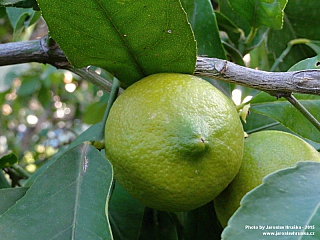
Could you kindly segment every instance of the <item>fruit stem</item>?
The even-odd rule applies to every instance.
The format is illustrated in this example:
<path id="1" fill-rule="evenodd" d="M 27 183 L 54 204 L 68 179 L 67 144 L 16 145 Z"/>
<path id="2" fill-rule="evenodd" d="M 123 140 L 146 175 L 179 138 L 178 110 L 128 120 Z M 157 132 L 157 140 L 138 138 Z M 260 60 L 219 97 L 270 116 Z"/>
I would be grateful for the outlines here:
<path id="1" fill-rule="evenodd" d="M 292 105 L 308 119 L 320 132 L 320 124 L 318 120 L 300 103 L 293 95 L 294 94 L 290 94 L 290 95 L 284 97 L 292 104 Z"/>

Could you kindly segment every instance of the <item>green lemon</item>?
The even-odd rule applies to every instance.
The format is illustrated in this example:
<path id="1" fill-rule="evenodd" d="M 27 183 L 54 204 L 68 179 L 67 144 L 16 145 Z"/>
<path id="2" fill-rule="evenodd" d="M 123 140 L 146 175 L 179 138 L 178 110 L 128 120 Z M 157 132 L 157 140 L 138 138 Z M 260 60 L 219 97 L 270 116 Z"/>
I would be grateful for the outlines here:
<path id="1" fill-rule="evenodd" d="M 163 73 L 149 76 L 135 83 L 122 93 L 114 103 L 107 120 L 105 130 L 105 138 L 106 156 L 113 165 L 116 180 L 133 196 L 149 207 L 165 211 L 187 211 L 201 206 L 214 199 L 232 180 L 239 170 L 242 159 L 244 139 L 244 133 L 238 114 L 232 101 L 209 83 L 198 77 L 183 74 Z"/>
<path id="2" fill-rule="evenodd" d="M 280 131 L 261 131 L 251 134 L 245 141 L 244 148 L 243 161 L 238 174 L 232 182 L 214 201 L 216 212 L 219 220 L 224 228 L 227 224 L 228 220 L 238 208 L 241 200 L 244 195 L 251 190 L 262 183 L 263 177 L 277 170 L 295 166 L 298 161 L 320 161 L 320 154 L 309 144 L 300 138 L 292 134 Z"/>

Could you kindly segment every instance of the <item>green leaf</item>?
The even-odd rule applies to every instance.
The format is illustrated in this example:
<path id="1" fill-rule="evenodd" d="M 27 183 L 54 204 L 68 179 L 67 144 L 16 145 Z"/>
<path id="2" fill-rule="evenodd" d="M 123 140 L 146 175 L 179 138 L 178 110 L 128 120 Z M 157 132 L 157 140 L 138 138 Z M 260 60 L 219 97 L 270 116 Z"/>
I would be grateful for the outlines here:
<path id="1" fill-rule="evenodd" d="M 220 236 L 222 231 L 222 228 L 215 214 L 214 206 L 213 205 L 213 201 L 203 206 L 194 210 L 184 213 L 186 215 L 183 219 L 183 223 L 185 240 L 201 240 L 205 239 L 216 240 L 220 240 Z"/>
<path id="2" fill-rule="evenodd" d="M 308 46 L 319 55 L 320 55 L 320 41 L 309 41 L 311 42 L 307 42 L 306 45 Z"/>
<path id="3" fill-rule="evenodd" d="M 37 0 L 0 0 L 0 6 L 9 7 L 27 8 L 32 8 L 37 11 L 39 11 L 40 10 L 36 1 Z"/>
<path id="4" fill-rule="evenodd" d="M 233 10 L 230 5 L 230 2 L 225 0 L 219 0 L 219 7 L 218 11 L 222 14 L 223 14 L 225 18 L 232 23 L 233 26 L 238 28 L 239 32 L 240 31 L 242 30 L 245 34 L 248 34 L 250 31 L 250 25 L 246 19 L 239 13 L 238 12 Z M 239 39 L 235 42 L 234 41 L 235 45 L 239 40 Z"/>
<path id="5" fill-rule="evenodd" d="M 197 41 L 198 55 L 201 55 L 209 57 L 213 57 L 222 59 L 226 59 L 225 51 L 222 45 L 220 37 L 216 19 L 211 2 L 208 0 L 182 0 L 181 2 L 184 9 L 187 13 L 188 19 L 193 29 L 194 34 Z"/>
<path id="6" fill-rule="evenodd" d="M 250 112 L 246 119 L 246 123 L 243 124 L 244 130 L 248 134 L 264 130 L 276 130 L 281 131 L 288 132 L 292 134 L 296 134 L 295 133 L 289 130 L 289 129 L 282 125 L 280 123 L 269 117 L 252 112 Z M 306 141 L 311 145 L 317 150 L 319 151 L 320 149 L 320 143 L 316 143 L 308 139 L 303 139 Z"/>
<path id="7" fill-rule="evenodd" d="M 60 46 L 72 64 L 76 67 L 92 65 L 101 67 L 113 74 L 127 87 L 145 76 L 160 72 L 176 72 L 192 74 L 196 63 L 196 43 L 190 25 L 182 8 L 179 0 L 158 1 L 148 0 L 133 1 L 123 0 L 119 1 L 103 0 L 56 1 L 52 0 L 37 0 L 50 30 L 50 34 Z"/>
<path id="8" fill-rule="evenodd" d="M 271 29 L 268 36 L 268 51 L 276 60 L 286 48 L 289 41 L 299 38 L 306 38 L 312 40 L 320 40 L 318 29 L 320 28 L 320 22 L 318 21 L 319 13 L 316 6 L 319 6 L 319 0 L 312 0 L 306 1 L 302 4 L 297 0 L 289 0 L 285 10 L 284 24 L 282 30 L 275 30 Z M 295 64 L 299 61 L 315 55 L 314 51 L 308 46 L 300 44 L 291 48 L 289 53 L 279 65 L 278 71 L 286 71 Z"/>
<path id="9" fill-rule="evenodd" d="M 317 55 L 317 56 L 310 58 L 305 59 L 297 63 L 288 70 L 289 71 L 295 71 L 309 69 L 320 69 L 320 55 Z"/>
<path id="10" fill-rule="evenodd" d="M 215 12 L 215 14 L 218 25 L 219 30 L 223 31 L 226 33 L 227 33 L 228 40 L 231 41 L 232 45 L 236 45 L 238 42 L 241 36 L 241 31 L 238 26 L 223 13 L 221 12 Z"/>
<path id="11" fill-rule="evenodd" d="M 97 239 L 98 237 L 102 239 L 112 239 L 111 231 L 105 211 L 112 180 L 112 168 L 108 161 L 93 146 L 86 144 L 82 144 L 70 150 L 64 154 L 58 159 L 40 176 L 35 181 L 24 196 L 19 201 L 0 217 L 0 236 L 6 236 L 6 240 L 23 239 L 33 239 L 37 240 L 48 239 Z"/>
<path id="12" fill-rule="evenodd" d="M 95 102 L 87 106 L 84 113 L 83 118 L 83 122 L 89 124 L 95 124 L 103 120 L 104 113 L 105 113 L 109 97 L 109 94 L 105 93 L 98 102 Z"/>
<path id="13" fill-rule="evenodd" d="M 138 239 L 139 235 L 145 208 L 145 206 L 131 196 L 121 185 L 116 182 L 114 191 L 113 189 L 111 198 L 109 202 L 109 213 L 108 211 L 111 226 L 112 228 L 114 239 Z"/>
<path id="14" fill-rule="evenodd" d="M 6 178 L 3 171 L 1 169 L 0 171 L 0 189 L 5 188 L 9 188 L 11 187 Z"/>
<path id="15" fill-rule="evenodd" d="M 317 9 L 319 5 L 319 1 L 315 0 L 304 1 L 303 5 L 299 0 L 289 0 L 285 10 L 286 19 L 287 18 L 293 28 L 291 28 L 291 32 L 295 35 L 295 38 L 302 38 L 302 37 L 314 40 L 320 39 L 319 33 L 317 29 L 319 29 L 320 23 L 316 20 L 318 20 L 319 13 Z"/>
<path id="16" fill-rule="evenodd" d="M 16 163 L 18 162 L 18 158 L 14 153 L 10 153 L 5 155 L 0 158 L 0 169 L 12 166 Z"/>
<path id="17" fill-rule="evenodd" d="M 317 232 L 320 227 L 320 221 L 315 221 L 318 216 L 320 198 L 320 194 L 319 190 L 320 186 L 320 163 L 316 162 L 299 162 L 296 167 L 281 170 L 267 176 L 263 180 L 263 184 L 249 192 L 241 201 L 241 206 L 230 219 L 227 226 L 222 233 L 222 239 L 234 240 L 243 239 L 260 239 L 258 240 L 270 239 L 270 235 L 263 235 L 278 232 L 282 233 L 291 232 L 301 233 L 306 232 L 314 232 L 314 230 L 304 228 L 312 223 Z M 293 240 L 298 239 L 302 239 L 302 236 L 296 235 L 288 236 L 277 236 L 277 239 L 288 239 Z M 266 226 L 282 228 L 284 229 L 266 229 L 262 230 L 261 228 Z M 288 226 L 299 228 L 302 229 L 289 229 Z M 306 238 L 309 239 L 318 239 L 318 236 L 313 236 L 317 238 Z"/>
<path id="18" fill-rule="evenodd" d="M 260 70 L 268 71 L 270 68 L 269 58 L 265 44 L 260 44 L 259 46 L 254 49 L 250 52 L 250 68 L 256 68 Z"/>
<path id="19" fill-rule="evenodd" d="M 0 215 L 7 211 L 8 209 L 14 205 L 17 201 L 23 197 L 29 188 L 25 187 L 21 187 L 23 188 L 11 188 L 1 189 L 0 192 L 0 199 L 1 197 L 0 206 Z"/>
<path id="20" fill-rule="evenodd" d="M 293 132 L 303 137 L 311 140 L 316 142 L 320 142 L 320 132 L 293 106 L 285 99 L 281 98 L 277 99 L 266 93 L 262 92 L 256 96 L 250 101 L 251 106 L 250 111 L 270 117 L 279 122 Z M 320 120 L 320 110 L 319 112 L 320 96 L 311 95 L 295 94 L 295 96 L 303 106 L 307 108 L 314 117 L 318 120 Z"/>
<path id="21" fill-rule="evenodd" d="M 251 107 L 249 110 L 250 112 L 246 119 L 246 123 L 243 124 L 244 130 L 246 132 L 249 134 L 255 132 L 263 130 L 281 130 L 288 129 L 286 128 L 278 122 L 271 118 L 267 116 L 259 114 L 256 113 L 251 111 Z"/>
<path id="22" fill-rule="evenodd" d="M 174 220 L 171 216 L 170 213 L 156 210 L 148 208 L 146 208 L 143 220 L 143 222 L 141 230 L 141 234 L 139 240 L 161 239 L 166 240 L 178 240 L 178 233 L 175 221 Z"/>
<path id="23" fill-rule="evenodd" d="M 221 0 L 219 3 L 219 12 L 216 13 L 218 24 L 221 30 L 226 32 L 227 36 L 224 36 L 223 41 L 228 47 L 225 46 L 231 59 L 237 63 L 244 66 L 241 62 L 244 55 L 250 52 L 251 50 L 260 45 L 267 34 L 269 29 L 267 26 L 260 26 L 255 28 L 238 12 L 233 10 L 230 5 L 228 1 Z M 237 55 L 240 53 L 242 59 L 238 59 Z M 231 51 L 233 46 L 236 51 Z"/>
<path id="24" fill-rule="evenodd" d="M 287 3 L 287 0 L 276 0 L 272 1 L 266 0 L 228 0 L 228 1 L 233 9 L 235 11 L 248 21 L 252 28 L 258 28 L 261 26 L 267 26 L 276 29 L 281 29 L 282 27 L 284 13 L 284 9 Z"/>
<path id="25" fill-rule="evenodd" d="M 310 236 L 311 235 L 302 236 L 301 240 L 317 240 L 320 235 L 320 230 L 319 226 L 320 220 L 320 203 L 319 203 L 316 209 L 313 214 L 313 215 L 310 219 L 310 220 L 307 225 L 309 227 L 306 227 L 305 232 L 314 233 L 314 235 Z"/>

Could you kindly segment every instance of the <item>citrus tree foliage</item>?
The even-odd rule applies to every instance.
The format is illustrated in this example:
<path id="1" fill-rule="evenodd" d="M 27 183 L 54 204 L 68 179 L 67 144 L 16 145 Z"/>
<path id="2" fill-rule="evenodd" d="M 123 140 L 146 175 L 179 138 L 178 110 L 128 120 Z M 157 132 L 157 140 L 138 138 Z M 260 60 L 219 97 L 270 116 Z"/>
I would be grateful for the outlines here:
<path id="1" fill-rule="evenodd" d="M 319 164 L 307 162 L 272 174 L 265 178 L 262 185 L 253 190 L 242 199 L 242 205 L 230 220 L 229 225 L 223 230 L 215 214 L 213 201 L 193 211 L 175 213 L 158 211 L 144 206 L 128 194 L 113 178 L 112 168 L 101 149 L 104 130 L 105 109 L 109 108 L 117 94 L 106 92 L 67 70 L 58 70 L 52 66 L 32 63 L 0 67 L 0 167 L 0 239 L 200 239 L 259 239 L 270 239 L 263 236 L 262 226 L 297 226 L 294 231 L 301 233 L 313 232 L 317 240 L 320 236 Z M 163 0 L 159 1 L 145 0 L 130 1 L 124 0 L 80 0 L 76 1 L 40 0 L 0 0 L 0 43 L 25 41 L 45 36 L 47 32 L 59 45 L 72 65 L 77 68 L 90 66 L 87 71 L 95 71 L 108 80 L 118 78 L 123 89 L 144 77 L 153 73 L 163 72 L 194 73 L 197 55 L 225 59 L 244 66 L 269 71 L 287 71 L 319 68 L 320 43 L 318 13 L 319 1 L 279 0 L 274 1 L 258 0 Z M 300 112 L 284 99 L 278 99 L 263 92 L 211 79 L 206 79 L 235 101 L 240 112 L 249 108 L 247 100 L 251 98 L 249 115 L 243 114 L 243 127 L 248 134 L 267 129 L 273 129 L 293 133 L 306 140 L 318 150 L 320 149 L 320 133 Z M 296 94 L 296 98 L 319 122 L 320 96 Z M 289 239 L 309 239 L 308 236 L 299 235 Z"/>

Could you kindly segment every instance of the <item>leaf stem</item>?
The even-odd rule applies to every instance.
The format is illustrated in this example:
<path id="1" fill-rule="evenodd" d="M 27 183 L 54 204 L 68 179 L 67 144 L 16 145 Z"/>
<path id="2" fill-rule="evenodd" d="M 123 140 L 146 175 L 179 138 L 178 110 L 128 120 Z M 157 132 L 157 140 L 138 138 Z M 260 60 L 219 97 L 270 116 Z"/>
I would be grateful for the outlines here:
<path id="1" fill-rule="evenodd" d="M 84 79 L 96 85 L 106 91 L 110 92 L 110 91 L 112 87 L 111 85 L 112 85 L 108 80 L 102 77 L 94 72 L 91 71 L 87 68 L 74 68 L 73 66 L 69 65 L 63 68 L 67 70 L 68 70 L 78 75 Z"/>
<path id="2" fill-rule="evenodd" d="M 250 44 L 256 35 L 256 34 L 258 30 L 258 28 L 256 27 L 252 27 L 246 39 L 245 43 L 246 45 Z"/>
<path id="3" fill-rule="evenodd" d="M 291 49 L 293 45 L 300 44 L 306 44 L 308 45 L 311 41 L 309 39 L 301 38 L 297 38 L 299 39 L 294 39 L 288 42 L 287 46 L 286 48 L 276 60 L 269 71 L 273 72 L 283 60 L 289 52 Z"/>
<path id="4" fill-rule="evenodd" d="M 271 72 L 273 72 L 283 60 L 287 54 L 288 54 L 291 49 L 292 45 L 288 44 L 286 48 L 281 54 L 275 61 L 271 68 L 270 69 Z"/>
<path id="5" fill-rule="evenodd" d="M 29 173 L 25 170 L 19 165 L 18 164 L 14 164 L 12 167 L 14 170 L 22 176 L 26 178 L 28 178 L 32 175 Z"/>
<path id="6" fill-rule="evenodd" d="M 249 134 L 260 131 L 266 129 L 270 128 L 271 127 L 276 126 L 280 124 L 279 122 L 275 122 L 273 123 L 272 123 L 265 125 L 264 126 L 253 129 L 246 131 L 247 134 Z"/>
<path id="7" fill-rule="evenodd" d="M 294 94 L 290 94 L 290 95 L 284 97 L 292 104 L 292 105 L 308 119 L 320 132 L 320 124 L 318 120 L 300 103 L 293 95 Z"/>

